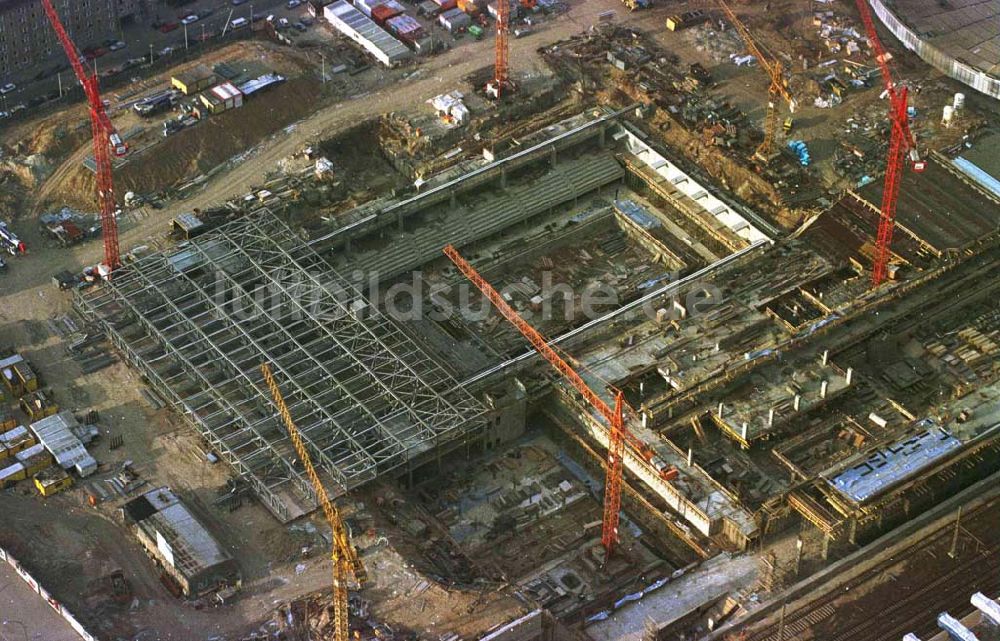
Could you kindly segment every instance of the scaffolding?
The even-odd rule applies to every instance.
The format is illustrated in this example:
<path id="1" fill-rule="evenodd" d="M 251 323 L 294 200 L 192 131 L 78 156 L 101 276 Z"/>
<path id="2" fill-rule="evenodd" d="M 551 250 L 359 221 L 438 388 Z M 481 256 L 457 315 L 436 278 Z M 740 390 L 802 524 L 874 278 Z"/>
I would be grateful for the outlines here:
<path id="1" fill-rule="evenodd" d="M 238 474 L 280 521 L 287 522 L 317 507 L 315 493 L 297 463 L 297 456 L 275 412 L 258 366 L 267 361 L 286 384 L 287 402 L 323 481 L 335 496 L 388 472 L 423 464 L 450 443 L 477 435 L 486 426 L 486 408 L 392 320 L 370 305 L 369 300 L 266 208 L 196 240 L 124 265 L 113 281 L 78 295 L 77 306 L 86 317 L 99 324 L 130 364 L 142 373 L 148 383 L 200 432 L 207 442 Z"/>

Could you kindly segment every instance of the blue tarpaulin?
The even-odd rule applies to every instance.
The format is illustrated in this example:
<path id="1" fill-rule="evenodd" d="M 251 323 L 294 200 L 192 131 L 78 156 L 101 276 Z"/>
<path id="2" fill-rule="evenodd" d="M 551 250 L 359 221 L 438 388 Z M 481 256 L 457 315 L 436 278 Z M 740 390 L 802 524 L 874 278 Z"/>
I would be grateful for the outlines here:
<path id="1" fill-rule="evenodd" d="M 951 161 L 955 166 L 983 187 L 1000 197 L 1000 181 L 967 159 L 960 157 Z"/>
<path id="2" fill-rule="evenodd" d="M 661 226 L 660 222 L 651 214 L 645 208 L 630 200 L 616 200 L 614 204 L 617 210 L 642 228 L 647 230 Z"/>

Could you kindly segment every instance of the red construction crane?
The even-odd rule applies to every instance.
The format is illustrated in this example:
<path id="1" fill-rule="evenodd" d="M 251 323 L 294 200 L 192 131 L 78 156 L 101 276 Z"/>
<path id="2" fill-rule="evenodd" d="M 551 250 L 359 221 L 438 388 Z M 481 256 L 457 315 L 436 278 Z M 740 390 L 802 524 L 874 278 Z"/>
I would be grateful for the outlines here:
<path id="1" fill-rule="evenodd" d="M 509 69 L 508 64 L 509 48 L 510 0 L 497 0 L 497 10 L 495 50 L 495 71 L 494 78 L 487 86 L 487 93 L 498 99 L 509 89 Z"/>
<path id="2" fill-rule="evenodd" d="M 897 88 L 891 74 L 886 53 L 880 41 L 867 0 L 855 0 L 880 69 L 889 103 L 889 116 L 891 129 L 875 254 L 872 275 L 872 287 L 877 288 L 884 282 L 891 253 L 891 243 L 895 225 L 896 207 L 904 163 L 904 155 L 908 150 L 914 171 L 922 172 L 926 164 L 921 161 L 916 145 L 915 137 L 909 127 L 907 90 L 905 86 Z"/>
<path id="3" fill-rule="evenodd" d="M 117 224 L 115 219 L 116 205 L 112 172 L 111 152 L 120 157 L 128 152 L 127 146 L 107 116 L 98 86 L 98 78 L 96 73 L 88 74 L 81 61 L 81 56 L 75 45 L 69 37 L 57 13 L 50 0 L 41 0 L 44 9 L 77 77 L 83 88 L 89 103 L 98 196 L 104 244 L 104 264 L 109 273 L 120 266 Z"/>
<path id="4" fill-rule="evenodd" d="M 453 246 L 447 245 L 443 251 L 469 281 L 473 283 L 496 308 L 502 316 L 515 326 L 532 345 L 584 398 L 608 423 L 608 446 L 602 534 L 602 544 L 605 549 L 606 559 L 610 557 L 618 538 L 622 475 L 622 466 L 625 444 L 628 443 L 638 456 L 649 462 L 653 460 L 654 454 L 651 448 L 633 435 L 625 426 L 623 413 L 624 401 L 621 390 L 616 392 L 614 409 L 610 407 L 584 380 L 548 343 L 544 337 L 521 317 L 503 298 L 460 254 Z M 663 467 L 660 476 L 666 481 L 677 477 L 677 469 Z"/>

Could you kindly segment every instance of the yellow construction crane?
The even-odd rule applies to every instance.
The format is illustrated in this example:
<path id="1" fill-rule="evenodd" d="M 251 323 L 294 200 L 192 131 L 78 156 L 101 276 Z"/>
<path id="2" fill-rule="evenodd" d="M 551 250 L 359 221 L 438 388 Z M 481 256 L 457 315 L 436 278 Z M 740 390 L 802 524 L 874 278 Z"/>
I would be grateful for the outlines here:
<path id="1" fill-rule="evenodd" d="M 347 529 L 336 507 L 330 499 L 314 467 L 309 454 L 288 409 L 281 392 L 268 364 L 263 362 L 260 368 L 275 404 L 285 424 L 288 434 L 314 488 L 326 519 L 331 527 L 333 538 L 331 557 L 333 564 L 333 597 L 335 628 L 335 641 L 349 641 L 348 608 L 348 583 L 352 577 L 360 587 L 367 579 L 367 573 L 355 548 L 351 543 Z"/>
<path id="2" fill-rule="evenodd" d="M 755 156 L 764 162 L 768 162 L 775 152 L 774 147 L 774 140 L 778 122 L 777 103 L 783 97 L 788 103 L 790 112 L 794 112 L 797 104 L 787 90 L 783 67 L 779 59 L 766 56 L 762 53 L 761 48 L 744 25 L 724 0 L 718 0 L 718 4 L 741 37 L 750 52 L 769 76 L 771 81 L 764 125 L 764 139 L 755 152 Z"/>

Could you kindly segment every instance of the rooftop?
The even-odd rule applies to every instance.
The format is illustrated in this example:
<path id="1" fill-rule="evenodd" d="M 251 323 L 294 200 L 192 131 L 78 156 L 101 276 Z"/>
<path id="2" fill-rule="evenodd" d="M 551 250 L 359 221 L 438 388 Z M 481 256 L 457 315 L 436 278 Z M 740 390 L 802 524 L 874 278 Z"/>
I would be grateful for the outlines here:
<path id="1" fill-rule="evenodd" d="M 258 367 L 270 362 L 311 455 L 335 494 L 408 464 L 416 464 L 436 448 L 482 426 L 485 407 L 457 383 L 447 371 L 393 321 L 372 307 L 362 293 L 335 271 L 292 230 L 267 210 L 262 211 L 161 253 L 152 254 L 124 267 L 111 285 L 85 295 L 88 312 L 122 338 L 123 349 L 136 350 L 128 356 L 164 397 L 200 431 L 222 458 L 234 466 L 280 520 L 288 521 L 316 507 L 314 494 L 276 412 Z"/>
<path id="2" fill-rule="evenodd" d="M 1000 75 L 1000 0 L 950 0 L 946 2 L 927 2 L 923 0 L 895 0 L 892 4 L 894 13 L 922 39 L 955 58 L 963 59 L 967 63 L 993 75 Z"/>
<path id="3" fill-rule="evenodd" d="M 211 568 L 232 558 L 169 488 L 163 487 L 152 490 L 127 504 L 126 508 L 130 515 L 137 518 L 137 526 L 149 535 L 150 540 L 157 541 L 158 547 L 168 561 L 186 576 L 194 576 L 204 570 Z"/>

